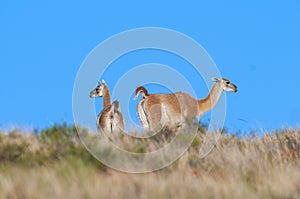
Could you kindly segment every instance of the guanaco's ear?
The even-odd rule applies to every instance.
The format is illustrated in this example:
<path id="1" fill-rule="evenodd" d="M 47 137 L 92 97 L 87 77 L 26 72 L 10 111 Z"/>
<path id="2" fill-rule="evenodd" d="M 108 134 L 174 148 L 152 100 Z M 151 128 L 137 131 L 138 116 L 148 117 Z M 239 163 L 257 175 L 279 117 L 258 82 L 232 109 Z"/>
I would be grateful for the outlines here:
<path id="1" fill-rule="evenodd" d="M 101 81 L 97 79 L 98 84 L 101 85 Z"/>
<path id="2" fill-rule="evenodd" d="M 220 79 L 215 77 L 213 77 L 212 80 L 216 82 L 221 80 Z"/>
<path id="3" fill-rule="evenodd" d="M 102 84 L 106 84 L 107 83 L 103 80 L 102 79 Z"/>

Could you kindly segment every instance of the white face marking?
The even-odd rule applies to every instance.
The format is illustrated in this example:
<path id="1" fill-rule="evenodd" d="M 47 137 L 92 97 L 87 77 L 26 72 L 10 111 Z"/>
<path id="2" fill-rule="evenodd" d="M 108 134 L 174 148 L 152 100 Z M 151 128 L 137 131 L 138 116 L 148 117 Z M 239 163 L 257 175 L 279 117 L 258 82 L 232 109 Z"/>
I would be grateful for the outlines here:
<path id="1" fill-rule="evenodd" d="M 221 81 L 222 86 L 223 90 L 228 91 L 237 92 L 237 88 L 236 85 L 235 85 L 228 80 L 224 78 L 222 78 Z"/>
<path id="2" fill-rule="evenodd" d="M 102 97 L 103 96 L 103 92 L 105 84 L 102 83 L 95 88 L 95 89 L 90 92 L 90 97 L 93 98 L 98 97 Z"/>

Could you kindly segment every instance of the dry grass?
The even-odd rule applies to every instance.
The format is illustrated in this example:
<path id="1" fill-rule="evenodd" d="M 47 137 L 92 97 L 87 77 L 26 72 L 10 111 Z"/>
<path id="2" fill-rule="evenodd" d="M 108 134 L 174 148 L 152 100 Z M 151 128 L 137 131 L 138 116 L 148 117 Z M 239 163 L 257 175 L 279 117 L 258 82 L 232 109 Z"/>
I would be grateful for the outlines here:
<path id="1" fill-rule="evenodd" d="M 202 135 L 198 135 L 191 148 L 173 165 L 159 171 L 145 174 L 128 174 L 105 168 L 98 162 L 94 160 L 76 140 L 67 138 L 64 142 L 60 136 L 54 138 L 50 137 L 54 131 L 45 131 L 39 136 L 22 134 L 15 132 L 8 134 L 0 133 L 0 198 L 94 198 L 300 198 L 300 129 L 295 130 L 291 129 L 276 133 L 268 134 L 261 137 L 251 138 L 245 137 L 237 138 L 228 134 L 222 135 L 214 150 L 205 158 L 198 160 L 198 149 L 201 144 Z M 65 127 L 56 131 L 63 131 Z"/>

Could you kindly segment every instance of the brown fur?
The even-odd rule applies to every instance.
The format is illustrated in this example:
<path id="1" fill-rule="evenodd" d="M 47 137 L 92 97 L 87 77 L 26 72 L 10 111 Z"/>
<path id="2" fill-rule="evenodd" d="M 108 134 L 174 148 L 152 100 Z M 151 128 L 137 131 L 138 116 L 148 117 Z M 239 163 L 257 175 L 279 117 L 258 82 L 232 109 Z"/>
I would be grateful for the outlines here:
<path id="1" fill-rule="evenodd" d="M 194 98 L 188 94 L 183 92 L 179 92 L 168 94 L 149 94 L 145 88 L 141 86 L 136 89 L 136 93 L 135 97 L 136 99 L 141 92 L 143 97 L 143 98 L 138 104 L 138 113 L 141 119 L 141 114 L 144 114 L 147 120 L 146 122 L 141 120 L 142 124 L 147 122 L 152 130 L 156 128 L 161 121 L 163 117 L 162 112 L 162 107 L 165 107 L 165 113 L 166 121 L 172 124 L 181 124 L 185 118 L 194 119 L 198 118 L 205 113 L 211 109 L 217 103 L 220 96 L 223 90 L 237 92 L 237 87 L 228 80 L 224 78 L 212 78 L 216 82 L 214 85 L 209 94 L 206 98 L 198 100 Z M 144 106 L 141 109 L 139 106 Z"/>
<path id="2" fill-rule="evenodd" d="M 110 93 L 108 88 L 106 84 L 105 84 L 103 92 L 103 107 L 106 107 L 110 105 Z"/>
<path id="3" fill-rule="evenodd" d="M 189 95 L 185 93 L 181 92 L 174 93 L 170 94 L 149 94 L 144 87 L 138 87 L 136 90 L 136 98 L 141 91 L 143 98 L 138 104 L 138 112 L 141 122 L 144 128 L 146 120 L 143 122 L 141 114 L 146 114 L 147 121 L 151 130 L 157 130 L 157 128 L 162 119 L 162 105 L 164 105 L 168 113 L 165 117 L 173 120 L 167 122 L 177 124 L 181 122 L 182 118 L 183 111 L 188 111 L 188 113 L 186 114 L 196 117 L 197 113 L 197 107 L 195 106 L 192 110 L 188 110 L 186 103 L 191 104 L 196 104 L 197 102 Z M 139 106 L 143 106 L 144 113 L 141 113 Z"/>
<path id="4" fill-rule="evenodd" d="M 112 133 L 113 128 L 114 129 L 123 130 L 124 128 L 124 122 L 122 114 L 119 105 L 119 101 L 114 101 L 111 105 L 110 100 L 110 93 L 108 88 L 105 82 L 103 80 L 102 82 L 98 81 L 99 85 L 92 91 L 90 93 L 90 97 L 103 97 L 103 108 L 101 112 L 99 114 L 96 121 L 97 129 L 106 132 Z M 103 89 L 102 91 L 101 93 L 101 89 Z"/>

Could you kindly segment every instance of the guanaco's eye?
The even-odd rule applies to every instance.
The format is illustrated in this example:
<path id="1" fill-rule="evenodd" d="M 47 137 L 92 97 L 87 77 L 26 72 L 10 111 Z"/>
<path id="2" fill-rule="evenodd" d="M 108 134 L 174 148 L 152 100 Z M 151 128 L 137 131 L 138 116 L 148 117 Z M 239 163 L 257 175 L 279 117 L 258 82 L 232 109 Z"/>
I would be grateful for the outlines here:
<path id="1" fill-rule="evenodd" d="M 228 81 L 224 82 L 227 84 L 230 84 L 230 82 Z"/>

